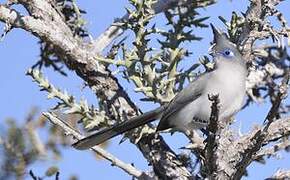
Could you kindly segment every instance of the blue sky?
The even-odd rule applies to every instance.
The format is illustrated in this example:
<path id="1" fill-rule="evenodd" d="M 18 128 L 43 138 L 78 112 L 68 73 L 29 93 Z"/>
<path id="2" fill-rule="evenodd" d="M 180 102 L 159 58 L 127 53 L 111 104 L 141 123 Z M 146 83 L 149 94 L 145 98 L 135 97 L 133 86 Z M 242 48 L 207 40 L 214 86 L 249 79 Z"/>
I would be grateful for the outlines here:
<path id="1" fill-rule="evenodd" d="M 39 56 L 39 48 L 37 44 L 37 39 L 30 34 L 22 30 L 17 29 L 8 34 L 0 45 L 0 51 L 2 60 L 2 64 L 0 72 L 0 95 L 1 103 L 4 107 L 0 108 L 0 119 L 4 120 L 5 118 L 10 117 L 16 118 L 19 122 L 26 116 L 32 106 L 38 106 L 42 112 L 55 105 L 55 101 L 46 99 L 46 93 L 40 91 L 36 84 L 32 82 L 30 78 L 24 75 L 26 70 L 35 63 Z M 30 167 L 37 174 L 41 175 L 49 166 L 56 165 L 60 167 L 61 179 L 67 179 L 69 175 L 76 174 L 82 179 L 89 179 L 96 177 L 103 179 L 129 179 L 130 177 L 120 169 L 111 166 L 110 163 L 104 160 L 96 161 L 90 151 L 78 151 L 70 148 L 63 151 L 63 158 L 61 161 L 51 160 L 44 162 L 38 162 Z M 91 0 L 83 1 L 78 1 L 78 5 L 87 12 L 86 18 L 89 31 L 93 37 L 96 37 L 102 32 L 112 23 L 114 19 L 122 16 L 125 12 L 124 8 L 128 3 L 124 0 L 109 0 L 96 2 Z M 68 77 L 62 77 L 49 70 L 45 70 L 44 73 L 56 86 L 66 90 L 78 98 L 83 97 L 87 98 L 89 103 L 96 104 L 96 99 L 89 89 L 81 90 L 82 84 L 82 80 L 76 76 L 74 72 L 70 72 Z M 231 12 L 236 10 L 245 12 L 249 1 L 234 1 L 222 0 L 217 4 L 205 9 L 201 9 L 200 14 L 212 17 L 207 22 L 212 23 L 221 28 L 224 28 L 223 24 L 216 18 L 220 15 L 230 20 Z M 140 152 L 132 145 L 126 142 L 120 145 L 118 143 L 121 137 L 116 137 L 110 144 L 108 151 L 115 155 L 126 162 L 133 163 L 138 168 L 147 171 L 148 169 L 147 163 Z M 237 115 L 238 125 L 242 127 L 242 132 L 247 132 L 253 124 L 261 123 L 266 115 L 270 105 L 266 104 L 255 105 L 255 104 L 246 110 L 241 112 Z M 249 168 L 249 177 L 246 179 L 261 179 L 269 176 L 275 172 L 279 167 L 289 169 L 290 167 L 290 155 L 282 152 L 283 158 L 279 160 L 270 160 L 267 165 L 263 165 L 255 164 Z M 205 38 L 200 42 L 193 42 L 187 45 L 194 53 L 191 58 L 194 62 L 198 57 L 206 54 L 212 37 L 211 29 L 194 29 L 194 33 Z M 187 144 L 187 141 L 182 134 L 176 134 L 172 136 L 164 134 L 164 136 L 169 145 L 178 152 L 182 152 L 179 148 Z M 131 94 L 134 100 L 144 111 L 152 109 L 152 104 L 145 103 L 139 101 L 140 95 L 133 92 L 130 86 L 127 83 L 127 91 Z M 279 7 L 282 12 L 289 12 L 290 4 L 288 0 Z M 290 14 L 284 13 L 289 21 L 290 19 Z M 4 28 L 1 23 L 0 28 Z M 0 126 L 0 131 L 4 128 Z"/>

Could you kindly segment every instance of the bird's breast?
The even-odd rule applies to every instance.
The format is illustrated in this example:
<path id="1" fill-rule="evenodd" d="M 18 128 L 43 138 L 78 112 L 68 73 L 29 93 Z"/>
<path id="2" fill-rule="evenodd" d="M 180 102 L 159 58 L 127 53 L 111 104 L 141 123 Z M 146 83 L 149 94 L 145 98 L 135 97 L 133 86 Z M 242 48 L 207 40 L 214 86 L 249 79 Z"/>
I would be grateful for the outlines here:
<path id="1" fill-rule="evenodd" d="M 210 94 L 217 94 L 219 95 L 220 105 L 220 118 L 222 118 L 230 116 L 236 113 L 241 107 L 243 103 L 246 90 L 245 87 L 245 83 L 246 73 L 240 69 L 232 67 L 233 68 L 220 68 L 219 70 L 212 74 L 213 83 L 209 83 L 206 91 Z"/>

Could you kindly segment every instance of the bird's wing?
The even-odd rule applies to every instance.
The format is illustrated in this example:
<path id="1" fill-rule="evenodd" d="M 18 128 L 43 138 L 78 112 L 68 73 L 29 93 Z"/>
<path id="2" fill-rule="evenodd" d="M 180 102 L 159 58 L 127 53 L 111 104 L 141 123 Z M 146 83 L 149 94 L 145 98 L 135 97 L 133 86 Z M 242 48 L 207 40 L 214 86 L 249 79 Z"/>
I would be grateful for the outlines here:
<path id="1" fill-rule="evenodd" d="M 206 85 L 206 82 L 205 82 L 208 77 L 206 76 L 210 76 L 210 73 L 207 73 L 200 75 L 196 80 L 192 82 L 175 96 L 168 105 L 164 112 L 160 121 L 158 125 L 157 130 L 164 130 L 170 128 L 171 128 L 170 121 L 169 123 L 167 119 L 181 109 L 191 102 L 195 100 L 201 96 L 204 89 Z"/>

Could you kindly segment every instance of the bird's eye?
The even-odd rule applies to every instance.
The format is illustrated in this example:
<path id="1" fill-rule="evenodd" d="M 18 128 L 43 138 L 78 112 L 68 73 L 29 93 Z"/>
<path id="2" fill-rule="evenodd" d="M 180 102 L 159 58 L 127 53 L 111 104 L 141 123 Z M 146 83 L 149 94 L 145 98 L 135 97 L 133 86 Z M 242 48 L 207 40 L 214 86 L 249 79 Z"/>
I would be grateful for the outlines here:
<path id="1" fill-rule="evenodd" d="M 231 50 L 227 49 L 225 49 L 222 53 L 223 55 L 227 57 L 231 57 L 235 55 L 234 54 Z"/>

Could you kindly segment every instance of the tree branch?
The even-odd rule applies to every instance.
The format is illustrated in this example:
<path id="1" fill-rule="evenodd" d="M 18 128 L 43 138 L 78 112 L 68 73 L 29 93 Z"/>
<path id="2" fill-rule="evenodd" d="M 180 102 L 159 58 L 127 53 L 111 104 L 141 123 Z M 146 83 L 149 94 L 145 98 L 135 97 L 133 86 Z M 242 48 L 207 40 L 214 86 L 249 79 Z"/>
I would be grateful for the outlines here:
<path id="1" fill-rule="evenodd" d="M 289 80 L 289 74 L 287 74 L 284 78 L 280 86 L 278 93 L 274 102 L 271 108 L 266 117 L 265 122 L 267 119 L 267 124 L 262 128 L 255 132 L 252 137 L 249 138 L 247 143 L 243 145 L 243 149 L 244 150 L 239 153 L 242 157 L 242 158 L 235 166 L 237 170 L 235 174 L 233 176 L 234 179 L 239 178 L 237 179 L 241 178 L 249 164 L 254 160 L 253 156 L 254 156 L 267 141 L 266 142 L 267 137 L 270 132 L 270 127 L 274 121 L 278 113 L 280 105 L 284 97 L 286 96 L 287 92 L 287 88 Z"/>
<path id="2" fill-rule="evenodd" d="M 218 138 L 220 131 L 220 127 L 218 123 L 219 113 L 219 105 L 220 101 L 219 99 L 219 95 L 208 95 L 208 100 L 212 101 L 211 110 L 211 114 L 209 123 L 207 128 L 207 132 L 208 134 L 206 139 L 205 154 L 205 165 L 207 176 L 210 177 L 214 178 L 216 174 L 213 172 L 216 172 L 218 167 L 218 156 L 217 154 Z"/>
<path id="3" fill-rule="evenodd" d="M 139 178 L 146 173 L 142 172 L 134 167 L 134 166 L 125 163 L 106 151 L 98 146 L 95 146 L 90 149 L 92 150 L 105 159 L 106 159 L 111 162 L 113 166 L 116 166 L 120 168 L 126 172 L 127 173 L 137 178 Z M 62 128 L 66 135 L 70 135 L 74 137 L 75 139 L 79 140 L 85 137 L 80 134 L 80 133 L 71 127 L 65 122 L 58 118 L 54 113 L 50 112 L 44 112 L 43 115 L 49 119 L 52 123 Z"/>

